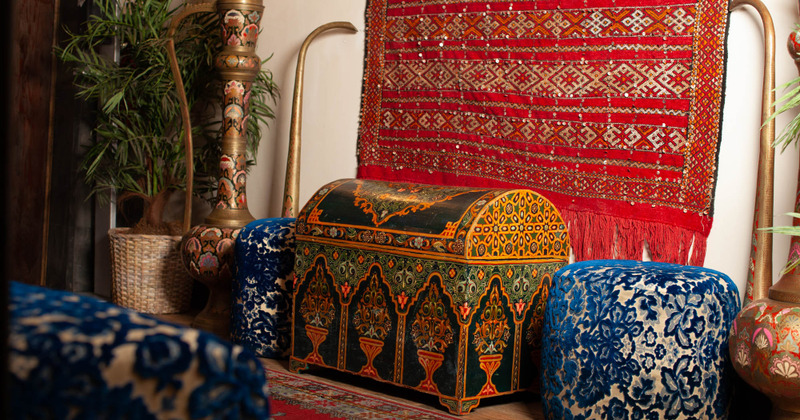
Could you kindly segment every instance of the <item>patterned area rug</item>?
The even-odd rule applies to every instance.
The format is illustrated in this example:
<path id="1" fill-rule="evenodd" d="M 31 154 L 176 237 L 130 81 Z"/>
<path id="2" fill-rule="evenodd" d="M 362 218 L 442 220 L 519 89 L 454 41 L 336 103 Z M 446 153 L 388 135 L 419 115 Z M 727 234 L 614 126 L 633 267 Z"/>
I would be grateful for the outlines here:
<path id="1" fill-rule="evenodd" d="M 347 419 L 399 420 L 406 419 L 434 420 L 439 419 L 459 419 L 459 417 L 448 415 L 444 408 L 440 410 L 415 407 L 399 401 L 350 390 L 318 380 L 313 375 L 295 374 L 279 371 L 265 367 L 268 377 L 272 420 L 291 419 L 316 420 Z"/>
<path id="2" fill-rule="evenodd" d="M 640 259 L 645 240 L 655 261 L 703 264 L 706 239 L 711 228 L 720 126 L 728 0 L 563 0 L 541 1 L 476 0 L 369 0 L 367 7 L 367 46 L 359 144 L 359 178 L 451 185 L 532 188 L 550 199 L 570 224 L 570 234 L 577 259 L 616 258 Z"/>

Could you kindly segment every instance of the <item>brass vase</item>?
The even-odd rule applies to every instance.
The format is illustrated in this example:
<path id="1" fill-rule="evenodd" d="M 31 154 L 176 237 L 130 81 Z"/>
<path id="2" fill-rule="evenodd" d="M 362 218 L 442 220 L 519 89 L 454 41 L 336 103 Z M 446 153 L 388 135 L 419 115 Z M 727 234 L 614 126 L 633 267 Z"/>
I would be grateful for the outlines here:
<path id="1" fill-rule="evenodd" d="M 748 281 L 745 299 L 745 304 L 735 320 L 729 336 L 729 349 L 735 370 L 748 384 L 768 397 L 772 403 L 771 419 L 800 419 L 800 272 L 796 269 L 783 274 L 779 281 L 772 286 L 771 259 L 771 232 L 754 230 L 754 247 L 751 259 L 751 275 Z M 772 203 L 774 155 L 770 148 L 774 140 L 774 118 L 762 127 L 762 138 L 755 227 L 772 227 Z M 768 54 L 774 54 L 774 31 L 771 26 L 771 20 L 764 18 Z M 800 35 L 795 31 L 789 38 L 788 46 L 793 58 L 798 62 L 800 46 L 797 41 Z M 789 258 L 789 262 L 800 258 L 800 242 L 797 237 L 792 237 Z M 774 112 L 774 93 L 764 105 L 766 118 Z M 769 62 L 764 76 L 774 78 L 774 62 L 770 68 Z M 800 195 L 798 195 L 794 211 L 800 211 Z M 764 85 L 772 92 L 774 85 L 774 80 L 770 86 Z M 766 12 L 759 9 L 763 19 Z"/>
<path id="2" fill-rule="evenodd" d="M 219 15 L 223 44 L 221 52 L 215 56 L 215 67 L 222 81 L 223 88 L 221 153 L 216 206 L 202 224 L 189 229 L 188 222 L 181 243 L 182 259 L 190 275 L 209 288 L 209 295 L 205 306 L 192 322 L 192 326 L 210 331 L 224 338 L 229 338 L 231 318 L 231 292 L 234 263 L 233 245 L 241 228 L 254 219 L 248 209 L 246 195 L 246 133 L 251 87 L 261 67 L 261 61 L 255 52 L 264 7 L 261 0 L 220 0 L 207 3 L 189 3 L 171 25 L 171 31 L 175 30 L 179 21 L 192 13 L 216 11 Z M 182 107 L 187 144 L 187 170 L 188 174 L 186 202 L 190 204 L 193 166 L 191 136 L 188 107 Z M 171 60 L 173 73 L 177 73 L 177 61 Z M 177 75 L 179 94 L 183 93 L 182 83 Z M 191 211 L 187 205 L 187 215 Z"/>

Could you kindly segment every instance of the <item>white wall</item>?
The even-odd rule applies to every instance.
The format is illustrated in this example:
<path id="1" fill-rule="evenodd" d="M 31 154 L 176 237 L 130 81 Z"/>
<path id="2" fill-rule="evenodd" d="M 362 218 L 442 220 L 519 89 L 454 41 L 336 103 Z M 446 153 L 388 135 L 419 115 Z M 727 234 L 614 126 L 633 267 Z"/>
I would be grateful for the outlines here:
<path id="1" fill-rule="evenodd" d="M 342 31 L 330 31 L 317 38 L 308 50 L 305 77 L 305 96 L 301 173 L 300 201 L 301 205 L 324 183 L 340 178 L 355 176 L 356 159 L 355 155 L 364 53 L 364 20 L 365 0 L 265 0 L 266 7 L 258 50 L 260 57 L 273 56 L 268 65 L 283 93 L 276 107 L 276 118 L 262 140 L 257 165 L 252 169 L 247 190 L 250 209 L 255 218 L 280 216 L 297 51 L 305 38 L 317 26 L 333 21 L 342 20 L 352 22 L 360 31 L 355 35 Z M 728 67 L 725 110 L 723 116 L 723 137 L 720 155 L 714 224 L 710 235 L 705 266 L 719 270 L 732 277 L 743 293 L 748 266 L 755 185 L 760 106 L 761 68 L 763 57 L 761 22 L 753 9 L 746 7 L 732 13 L 729 38 Z M 765 0 L 775 22 L 777 53 L 777 85 L 797 77 L 797 72 L 785 49 L 786 38 L 798 20 L 796 3 L 790 0 Z M 779 225 L 792 223 L 785 213 L 793 210 L 798 168 L 798 150 L 792 147 L 776 158 L 775 221 Z M 788 252 L 788 238 L 776 236 L 774 270 L 779 273 Z M 786 125 L 790 115 L 783 115 L 776 121 L 779 129 Z"/>
<path id="2" fill-rule="evenodd" d="M 309 33 L 321 25 L 333 21 L 348 21 L 357 27 L 358 33 L 341 30 L 331 30 L 318 36 L 308 49 L 305 67 L 301 162 L 299 203 L 301 207 L 317 189 L 326 183 L 341 178 L 354 177 L 356 169 L 356 144 L 364 52 L 364 22 L 365 0 L 265 0 L 265 11 L 257 52 L 262 58 L 274 54 L 268 65 L 282 94 L 276 110 L 277 117 L 270 129 L 266 131 L 260 147 L 257 166 L 252 169 L 247 188 L 249 206 L 254 217 L 278 217 L 281 211 L 296 62 L 299 48 Z"/>
<path id="3" fill-rule="evenodd" d="M 760 19 L 752 8 L 744 7 L 731 13 L 728 43 L 728 56 L 725 105 L 723 116 L 722 142 L 719 160 L 719 173 L 715 199 L 715 216 L 709 240 L 705 266 L 719 270 L 731 276 L 743 294 L 747 275 L 754 199 L 761 92 L 761 71 L 763 56 L 763 38 Z M 786 42 L 798 19 L 797 3 L 790 0 L 764 0 L 774 20 L 776 35 L 776 85 L 779 86 L 799 75 L 786 49 Z M 776 156 L 775 185 L 775 225 L 791 225 L 791 219 L 784 214 L 793 210 L 798 171 L 798 148 L 791 147 Z M 776 235 L 774 242 L 774 276 L 778 276 L 787 259 L 789 239 L 783 235 Z M 787 114 L 779 116 L 776 124 L 779 133 L 793 115 Z"/>

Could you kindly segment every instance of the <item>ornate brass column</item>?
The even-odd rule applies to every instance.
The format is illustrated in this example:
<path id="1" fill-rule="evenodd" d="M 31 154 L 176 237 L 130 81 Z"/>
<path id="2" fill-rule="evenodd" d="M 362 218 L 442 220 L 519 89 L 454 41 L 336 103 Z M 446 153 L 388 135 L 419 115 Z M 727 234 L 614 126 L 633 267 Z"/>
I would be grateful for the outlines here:
<path id="1" fill-rule="evenodd" d="M 203 223 L 189 230 L 184 236 L 181 244 L 182 258 L 190 275 L 208 287 L 210 293 L 205 307 L 194 319 L 191 326 L 214 332 L 221 337 L 228 338 L 230 329 L 231 285 L 234 261 L 233 248 L 235 240 L 241 228 L 254 219 L 247 206 L 246 189 L 246 133 L 251 87 L 260 69 L 261 61 L 255 51 L 264 6 L 261 0 L 221 0 L 216 2 L 216 9 L 221 23 L 223 44 L 221 52 L 215 57 L 215 65 L 223 86 L 221 158 L 216 206 Z"/>

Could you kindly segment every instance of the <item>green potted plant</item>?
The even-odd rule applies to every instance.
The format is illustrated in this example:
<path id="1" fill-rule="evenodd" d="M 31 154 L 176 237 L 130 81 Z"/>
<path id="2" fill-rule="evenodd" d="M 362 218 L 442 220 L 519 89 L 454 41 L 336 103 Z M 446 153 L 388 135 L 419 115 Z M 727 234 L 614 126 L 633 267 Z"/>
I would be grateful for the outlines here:
<path id="1" fill-rule="evenodd" d="M 97 102 L 94 136 L 81 161 L 81 168 L 94 195 L 106 202 L 114 196 L 123 213 L 134 203 L 140 203 L 141 218 L 130 228 L 116 228 L 109 232 L 112 242 L 112 300 L 116 303 L 146 312 L 181 312 L 188 308 L 191 284 L 176 250 L 183 232 L 180 221 L 165 221 L 165 210 L 172 194 L 186 188 L 186 167 L 180 104 L 175 80 L 170 70 L 167 48 L 168 26 L 179 10 L 172 7 L 170 0 L 94 0 L 95 12 L 79 33 L 68 32 L 66 43 L 55 51 L 61 59 L 75 68 L 74 80 L 79 98 Z M 184 20 L 174 38 L 175 50 L 192 118 L 194 139 L 203 145 L 192 151 L 196 156 L 194 191 L 209 200 L 213 199 L 219 151 L 219 109 L 222 88 L 214 73 L 213 59 L 221 44 L 217 14 L 202 12 Z M 260 136 L 260 125 L 274 117 L 268 102 L 275 100 L 277 91 L 270 72 L 262 68 L 253 85 L 247 133 L 249 158 L 254 158 Z M 121 278 L 128 275 L 133 276 L 129 281 Z"/>

